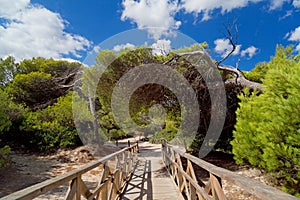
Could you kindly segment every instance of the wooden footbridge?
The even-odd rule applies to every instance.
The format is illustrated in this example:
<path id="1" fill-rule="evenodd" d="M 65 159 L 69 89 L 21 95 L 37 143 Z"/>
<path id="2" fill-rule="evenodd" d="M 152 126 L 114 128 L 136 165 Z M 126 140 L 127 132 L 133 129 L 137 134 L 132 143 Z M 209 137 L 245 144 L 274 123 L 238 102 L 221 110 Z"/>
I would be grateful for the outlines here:
<path id="1" fill-rule="evenodd" d="M 68 200 L 72 199 L 105 200 L 115 199 L 136 200 L 142 199 L 151 200 L 159 199 L 164 200 L 177 200 L 186 199 L 190 200 L 201 199 L 228 199 L 222 187 L 222 182 L 226 180 L 252 195 L 254 199 L 272 199 L 280 200 L 299 199 L 255 180 L 243 177 L 235 173 L 213 165 L 184 152 L 169 145 L 164 144 L 162 147 L 145 142 L 128 147 L 90 163 L 80 168 L 61 175 L 16 192 L 2 198 L 0 200 L 25 199 L 54 199 L 50 197 L 39 198 L 50 191 L 63 185 L 68 184 L 67 189 L 63 197 L 55 197 L 55 199 L 64 199 Z M 98 178 L 97 184 L 92 188 L 81 178 L 85 173 L 96 169 Z M 201 174 L 198 175 L 200 169 Z"/>

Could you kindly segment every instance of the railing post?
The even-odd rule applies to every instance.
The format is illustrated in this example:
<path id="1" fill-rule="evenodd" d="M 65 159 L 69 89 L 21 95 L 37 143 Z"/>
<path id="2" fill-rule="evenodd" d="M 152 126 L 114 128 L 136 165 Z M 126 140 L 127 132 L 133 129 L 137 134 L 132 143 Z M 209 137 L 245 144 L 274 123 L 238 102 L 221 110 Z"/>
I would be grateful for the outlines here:
<path id="1" fill-rule="evenodd" d="M 168 164 L 166 158 L 166 152 L 167 154 L 166 149 L 166 140 L 162 140 L 162 157 L 163 161 L 168 169 Z"/>
<path id="2" fill-rule="evenodd" d="M 80 200 L 81 198 L 81 190 L 80 183 L 81 175 L 78 175 L 76 179 L 76 188 L 77 186 L 76 191 L 76 200 Z"/>

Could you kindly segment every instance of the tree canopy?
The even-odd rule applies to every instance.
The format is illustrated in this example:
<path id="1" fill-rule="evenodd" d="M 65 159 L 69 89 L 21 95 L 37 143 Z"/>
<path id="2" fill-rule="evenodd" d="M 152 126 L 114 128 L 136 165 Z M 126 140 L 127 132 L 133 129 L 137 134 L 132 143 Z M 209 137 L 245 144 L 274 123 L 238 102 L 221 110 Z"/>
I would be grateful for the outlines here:
<path id="1" fill-rule="evenodd" d="M 250 92 L 246 90 L 238 96 L 241 100 L 237 113 L 237 122 L 235 126 L 234 139 L 231 143 L 233 147 L 234 157 L 238 163 L 248 162 L 252 165 L 262 168 L 270 172 L 274 172 L 284 186 L 287 191 L 298 196 L 300 195 L 300 174 L 299 170 L 300 164 L 300 147 L 299 143 L 300 139 L 300 66 L 299 60 L 295 60 L 291 53 L 291 48 L 277 47 L 276 54 L 269 63 L 263 63 L 267 70 L 263 69 L 258 73 L 261 68 L 261 64 L 252 72 L 260 75 L 263 85 L 263 93 L 259 95 L 255 92 Z"/>

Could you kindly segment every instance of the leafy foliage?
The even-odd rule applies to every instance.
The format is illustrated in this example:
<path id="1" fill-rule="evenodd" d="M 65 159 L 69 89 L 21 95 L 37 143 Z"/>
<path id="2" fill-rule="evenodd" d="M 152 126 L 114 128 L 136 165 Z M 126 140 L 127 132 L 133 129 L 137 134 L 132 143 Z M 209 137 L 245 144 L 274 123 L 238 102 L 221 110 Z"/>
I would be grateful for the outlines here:
<path id="1" fill-rule="evenodd" d="M 22 105 L 16 104 L 12 101 L 11 100 L 6 92 L 0 89 L 0 133 L 2 132 L 9 131 L 14 122 L 20 118 L 25 111 L 25 110 Z"/>
<path id="2" fill-rule="evenodd" d="M 9 146 L 7 145 L 6 145 L 2 148 L 0 148 L 0 170 L 3 166 L 4 167 L 10 164 L 10 159 L 9 154 L 11 150 Z"/>
<path id="3" fill-rule="evenodd" d="M 70 93 L 64 97 L 60 97 L 57 103 L 42 110 L 37 111 L 28 113 L 21 129 L 25 131 L 30 134 L 28 139 L 31 144 L 41 149 L 48 149 L 56 147 L 68 147 L 75 146 L 81 143 L 75 127 L 73 119 L 72 108 L 72 93 Z"/>
<path id="4" fill-rule="evenodd" d="M 263 80 L 263 94 L 259 95 L 255 92 L 251 94 L 248 90 L 244 90 L 244 94 L 239 96 L 241 100 L 240 107 L 237 112 L 237 121 L 234 133 L 234 139 L 232 142 L 234 157 L 237 163 L 241 163 L 248 162 L 253 165 L 264 169 L 270 172 L 277 173 L 277 177 L 283 183 L 285 190 L 300 197 L 300 175 L 299 171 L 300 165 L 300 147 L 299 143 L 300 139 L 300 84 L 300 65 L 299 61 L 294 60 L 290 53 L 290 48 L 285 49 L 278 46 L 276 55 L 268 65 L 268 69 Z"/>
<path id="5" fill-rule="evenodd" d="M 0 90 L 0 97 L 1 101 L 0 106 L 0 136 L 3 141 L 11 141 L 18 142 L 25 145 L 43 150 L 60 147 L 67 147 L 81 144 L 73 122 L 72 107 L 72 93 L 68 93 L 74 81 L 74 77 L 81 66 L 79 63 L 70 63 L 66 61 L 57 61 L 52 59 L 36 58 L 25 60 L 17 64 L 11 56 L 4 60 L 0 59 L 0 79 L 2 87 Z"/>

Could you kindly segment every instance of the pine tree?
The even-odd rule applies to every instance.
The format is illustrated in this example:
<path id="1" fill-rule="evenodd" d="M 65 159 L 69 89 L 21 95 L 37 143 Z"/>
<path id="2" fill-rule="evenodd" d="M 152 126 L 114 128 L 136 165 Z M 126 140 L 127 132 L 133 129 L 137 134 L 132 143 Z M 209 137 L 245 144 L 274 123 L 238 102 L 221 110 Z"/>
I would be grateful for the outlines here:
<path id="1" fill-rule="evenodd" d="M 269 172 L 273 172 L 278 175 L 277 178 L 281 177 L 281 181 L 284 190 L 297 196 L 300 196 L 300 137 L 300 62 L 292 56 L 290 47 L 286 48 L 278 47 L 276 55 L 268 65 L 268 70 L 263 80 L 263 93 L 260 95 L 245 90 L 244 94 L 239 96 L 241 100 L 240 107 L 237 111 L 237 122 L 234 133 L 234 140 L 232 141 L 233 151 L 237 163 L 247 162 L 253 165 L 264 169 Z"/>

